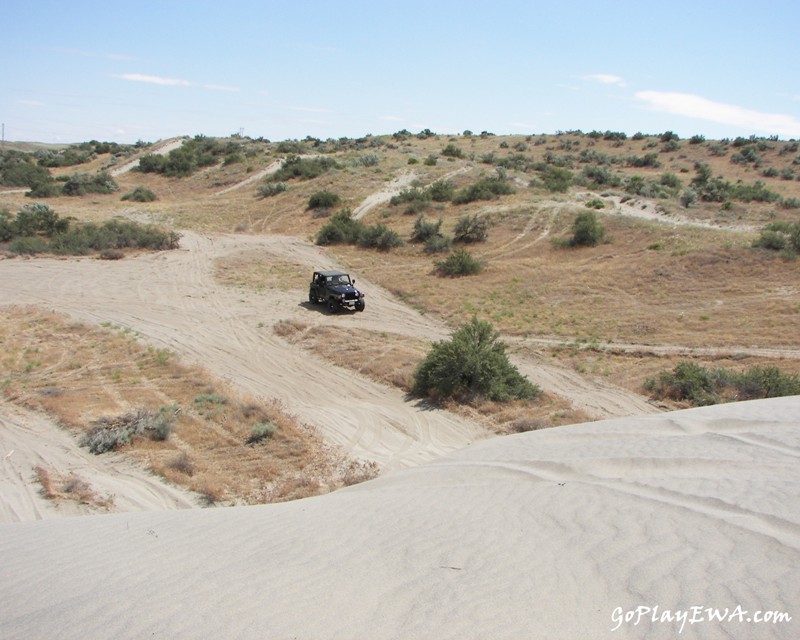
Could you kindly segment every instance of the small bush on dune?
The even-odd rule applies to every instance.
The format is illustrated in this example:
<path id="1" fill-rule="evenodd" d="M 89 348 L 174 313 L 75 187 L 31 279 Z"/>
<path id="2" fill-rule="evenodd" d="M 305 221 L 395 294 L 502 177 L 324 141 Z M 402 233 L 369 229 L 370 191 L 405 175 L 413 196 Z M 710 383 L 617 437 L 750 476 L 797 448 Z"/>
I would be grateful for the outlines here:
<path id="1" fill-rule="evenodd" d="M 139 436 L 147 437 L 152 440 L 161 441 L 168 439 L 171 432 L 175 417 L 175 407 L 161 407 L 158 412 L 142 408 L 114 418 L 105 417 L 94 422 L 92 428 L 86 432 L 81 440 L 81 445 L 87 447 L 91 453 L 99 454 L 114 450 L 120 447 L 131 443 L 133 438 Z"/>
<path id="2" fill-rule="evenodd" d="M 524 377 L 509 361 L 505 351 L 505 345 L 499 340 L 499 336 L 490 323 L 474 318 L 454 331 L 449 340 L 436 342 L 427 356 L 420 364 L 414 375 L 413 394 L 438 398 L 452 398 L 464 401 L 482 397 L 496 401 L 507 401 L 513 399 L 533 399 L 542 392 Z"/>

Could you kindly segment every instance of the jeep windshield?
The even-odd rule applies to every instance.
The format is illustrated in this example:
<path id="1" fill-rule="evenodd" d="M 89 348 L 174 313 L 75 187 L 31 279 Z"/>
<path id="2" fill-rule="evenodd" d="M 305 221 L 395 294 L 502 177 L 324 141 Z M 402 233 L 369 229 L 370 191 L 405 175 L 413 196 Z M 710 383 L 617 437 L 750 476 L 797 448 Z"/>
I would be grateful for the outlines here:
<path id="1" fill-rule="evenodd" d="M 330 276 L 326 277 L 326 283 L 334 285 L 347 285 L 352 283 L 348 275 L 337 275 L 335 276 Z"/>

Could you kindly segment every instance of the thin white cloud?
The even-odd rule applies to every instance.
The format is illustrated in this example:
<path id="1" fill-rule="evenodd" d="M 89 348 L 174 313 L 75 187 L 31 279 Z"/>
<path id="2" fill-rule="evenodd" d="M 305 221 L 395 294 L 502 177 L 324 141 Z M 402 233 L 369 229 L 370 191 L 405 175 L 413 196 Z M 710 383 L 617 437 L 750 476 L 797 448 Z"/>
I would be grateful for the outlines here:
<path id="1" fill-rule="evenodd" d="M 201 87 L 211 90 L 230 92 L 237 92 L 241 90 L 237 87 L 233 87 L 224 85 L 212 84 L 205 84 Z"/>
<path id="2" fill-rule="evenodd" d="M 626 87 L 626 83 L 624 79 L 618 76 L 609 74 L 590 74 L 583 76 L 583 79 L 590 81 L 608 85 L 614 85 L 622 87 Z"/>
<path id="3" fill-rule="evenodd" d="M 129 73 L 127 74 L 114 74 L 114 77 L 129 81 L 141 82 L 167 86 L 191 86 L 191 82 L 184 80 L 164 77 L 133 73 Z"/>
<path id="4" fill-rule="evenodd" d="M 391 122 L 403 122 L 405 119 L 397 116 L 389 115 L 378 116 L 378 120 L 386 121 Z"/>
<path id="5" fill-rule="evenodd" d="M 764 132 L 787 137 L 800 137 L 800 119 L 791 115 L 760 112 L 733 105 L 713 101 L 697 95 L 674 92 L 642 91 L 635 94 L 636 98 L 653 110 L 735 126 L 752 131 Z"/>
<path id="6" fill-rule="evenodd" d="M 41 107 L 45 106 L 45 103 L 39 101 L 33 100 L 22 99 L 17 101 L 16 103 L 24 106 L 35 107 Z"/>
<path id="7" fill-rule="evenodd" d="M 129 62 L 137 62 L 142 60 L 133 56 L 122 54 L 108 53 L 110 54 L 105 54 L 105 57 L 110 60 L 116 61 Z"/>

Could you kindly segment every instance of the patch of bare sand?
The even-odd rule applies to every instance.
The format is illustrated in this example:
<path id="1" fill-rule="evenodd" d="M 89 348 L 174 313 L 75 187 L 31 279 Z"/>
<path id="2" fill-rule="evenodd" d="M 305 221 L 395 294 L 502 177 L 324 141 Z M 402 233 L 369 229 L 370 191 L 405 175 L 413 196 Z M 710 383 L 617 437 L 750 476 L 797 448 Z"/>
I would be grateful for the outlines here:
<path id="1" fill-rule="evenodd" d="M 793 640 L 799 636 L 800 511 L 797 504 L 800 397 L 714 406 L 666 414 L 570 426 L 489 440 L 418 468 L 401 470 L 374 481 L 320 497 L 276 505 L 162 513 L 136 513 L 0 525 L 0 636 L 12 640 L 37 637 L 82 638 L 331 638 L 470 638 L 719 639 L 737 637 Z"/>

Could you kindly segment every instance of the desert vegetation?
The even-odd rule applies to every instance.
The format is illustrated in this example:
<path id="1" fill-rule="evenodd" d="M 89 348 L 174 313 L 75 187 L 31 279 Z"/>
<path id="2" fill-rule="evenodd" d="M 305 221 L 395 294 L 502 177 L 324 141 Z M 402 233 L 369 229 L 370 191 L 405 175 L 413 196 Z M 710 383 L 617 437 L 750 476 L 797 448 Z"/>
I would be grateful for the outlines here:
<path id="1" fill-rule="evenodd" d="M 754 366 L 739 371 L 721 367 L 709 368 L 690 361 L 682 361 L 669 371 L 662 371 L 657 377 L 648 379 L 643 386 L 657 398 L 686 402 L 694 406 L 700 406 L 732 401 L 768 398 L 800 394 L 800 376 L 785 373 L 777 367 L 772 366 L 768 367 Z"/>
<path id="2" fill-rule="evenodd" d="M 112 219 L 99 224 L 90 222 L 78 223 L 72 218 L 63 218 L 46 204 L 35 203 L 21 206 L 15 216 L 5 211 L 0 211 L 0 243 L 5 243 L 7 251 L 12 254 L 33 255 L 47 253 L 61 255 L 85 255 L 96 252 L 102 257 L 122 257 L 122 253 L 113 253 L 125 249 L 138 249 L 161 250 L 177 248 L 181 236 L 177 232 L 164 230 L 151 225 L 144 225 L 126 220 Z"/>
<path id="3" fill-rule="evenodd" d="M 322 140 L 313 138 L 275 142 L 234 136 L 226 139 L 187 138 L 178 153 L 156 155 L 147 144 L 123 147 L 93 143 L 48 150 L 5 149 L 0 160 L 0 181 L 4 189 L 0 225 L 3 255 L 84 254 L 175 245 L 178 234 L 148 225 L 127 226 L 129 219 L 169 221 L 168 228 L 300 237 L 353 272 L 454 331 L 472 322 L 487 322 L 513 355 L 555 364 L 582 376 L 616 384 L 670 408 L 698 401 L 680 392 L 685 375 L 697 382 L 699 403 L 747 398 L 751 388 L 790 389 L 800 370 L 793 340 L 800 314 L 797 260 L 800 217 L 800 149 L 797 142 L 762 136 L 710 141 L 701 135 L 682 138 L 671 132 L 629 135 L 611 130 L 500 137 L 489 133 L 450 135 L 402 130 L 390 135 Z M 170 437 L 162 441 L 134 435 L 120 449 L 147 460 L 156 471 L 207 496 L 207 502 L 252 501 L 310 495 L 342 484 L 342 472 L 310 470 L 307 456 L 317 455 L 314 442 L 269 456 L 270 473 L 260 470 L 266 452 L 291 449 L 287 417 L 207 378 L 180 397 L 114 404 L 85 411 L 92 419 L 65 423 L 79 435 L 97 419 L 117 420 L 130 411 L 180 407 Z M 336 363 L 428 399 L 435 397 L 451 410 L 479 411 L 509 432 L 587 419 L 550 394 L 505 403 L 465 388 L 446 400 L 438 387 L 416 388 L 414 374 L 433 346 L 389 331 L 371 333 L 326 327 L 327 315 L 311 316 L 305 329 L 283 322 L 277 335 Z M 308 266 L 254 252 L 232 258 L 216 271 L 221 282 L 262 295 L 276 292 L 305 301 Z M 21 391 L 23 376 L 43 375 L 45 358 L 30 345 L 21 347 L 2 381 L 4 396 L 58 410 L 48 394 L 66 394 L 51 377 L 42 396 Z M 183 443 L 193 423 L 210 425 L 195 432 L 228 434 L 217 444 L 220 458 Z M 141 372 L 175 364 L 168 351 L 143 351 Z M 350 212 L 403 177 L 403 188 L 355 218 Z M 108 365 L 98 386 L 134 378 L 127 368 Z M 354 366 L 345 357 L 355 339 L 371 356 Z M 114 190 L 108 178 L 112 169 L 131 159 L 140 159 L 140 170 L 113 175 Z M 157 230 L 167 244 L 127 243 Z M 222 454 L 238 456 L 249 471 L 229 467 Z M 282 456 L 298 465 L 281 471 L 272 465 Z M 253 490 L 240 478 L 249 473 L 260 479 Z M 55 189 L 44 196 L 30 200 L 38 187 Z M 245 187 L 220 196 L 221 188 L 246 183 Z M 78 331 L 63 334 L 66 342 L 80 340 Z M 300 477 L 324 478 L 304 486 Z M 86 189 L 93 184 L 109 186 L 106 191 Z"/>
<path id="4" fill-rule="evenodd" d="M 531 399 L 540 394 L 541 390 L 527 380 L 508 360 L 505 344 L 499 339 L 499 335 L 489 322 L 473 318 L 470 322 L 457 328 L 448 340 L 436 342 L 415 371 L 412 391 L 418 395 L 436 398 L 455 398 L 467 401 L 483 397 L 496 401 L 507 401 L 513 399 Z"/>

